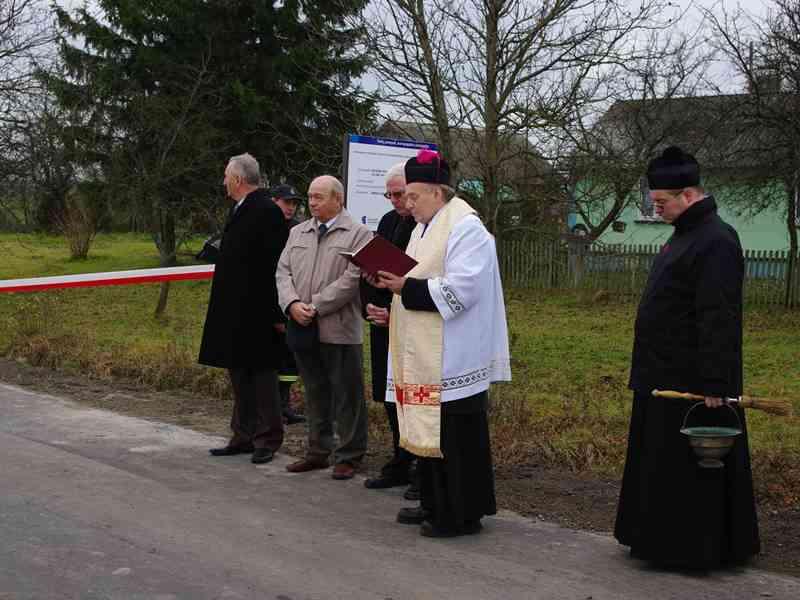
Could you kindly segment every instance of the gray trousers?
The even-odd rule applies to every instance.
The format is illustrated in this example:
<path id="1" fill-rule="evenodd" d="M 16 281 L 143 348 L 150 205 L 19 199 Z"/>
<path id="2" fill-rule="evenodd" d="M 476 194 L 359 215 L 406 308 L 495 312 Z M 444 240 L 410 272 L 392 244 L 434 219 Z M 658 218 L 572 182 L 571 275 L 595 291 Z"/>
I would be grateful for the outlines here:
<path id="1" fill-rule="evenodd" d="M 320 344 L 312 350 L 295 353 L 298 369 L 304 385 L 308 438 L 306 458 L 313 461 L 327 460 L 332 452 L 335 464 L 343 463 L 358 464 L 365 454 L 367 446 L 367 410 L 365 401 L 362 366 L 362 345 Z M 334 449 L 334 422 L 339 444 Z"/>

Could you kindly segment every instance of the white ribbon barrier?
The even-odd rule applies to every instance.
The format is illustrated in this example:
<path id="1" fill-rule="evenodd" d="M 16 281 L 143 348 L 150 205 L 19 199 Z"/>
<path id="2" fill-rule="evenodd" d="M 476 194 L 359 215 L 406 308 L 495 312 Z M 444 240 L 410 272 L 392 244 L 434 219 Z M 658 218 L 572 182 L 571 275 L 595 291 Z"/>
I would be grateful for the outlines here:
<path id="1" fill-rule="evenodd" d="M 137 284 L 171 281 L 210 279 L 214 272 L 214 265 L 200 265 L 197 266 L 161 268 L 120 271 L 19 279 L 0 280 L 0 293 L 41 291 L 66 288 Z"/>

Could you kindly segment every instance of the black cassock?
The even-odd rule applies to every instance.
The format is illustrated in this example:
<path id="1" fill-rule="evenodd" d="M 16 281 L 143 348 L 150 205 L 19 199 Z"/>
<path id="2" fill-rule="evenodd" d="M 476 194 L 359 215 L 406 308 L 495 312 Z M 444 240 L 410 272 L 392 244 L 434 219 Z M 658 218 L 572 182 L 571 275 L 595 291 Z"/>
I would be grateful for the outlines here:
<path id="1" fill-rule="evenodd" d="M 439 530 L 461 532 L 479 523 L 483 517 L 496 514 L 496 503 L 488 418 L 488 392 L 484 391 L 474 395 L 441 403 L 441 450 L 444 458 L 418 457 L 418 464 L 421 506 L 429 515 L 428 520 Z M 405 309 L 439 312 L 430 294 L 426 279 L 407 278 L 401 296 Z"/>
<path id="2" fill-rule="evenodd" d="M 689 207 L 674 224 L 676 230 L 655 260 L 637 314 L 630 384 L 634 395 L 627 454 L 615 530 L 617 540 L 631 548 L 632 555 L 668 566 L 706 569 L 743 562 L 760 550 L 745 417 L 743 410 L 695 408 L 689 416 L 689 425 L 741 426 L 743 431 L 720 469 L 700 468 L 686 437 L 680 431 L 692 402 L 651 397 L 654 388 L 693 392 L 709 396 L 739 396 L 742 392 L 742 290 L 744 263 L 738 234 L 718 217 L 714 198 L 708 197 Z"/>

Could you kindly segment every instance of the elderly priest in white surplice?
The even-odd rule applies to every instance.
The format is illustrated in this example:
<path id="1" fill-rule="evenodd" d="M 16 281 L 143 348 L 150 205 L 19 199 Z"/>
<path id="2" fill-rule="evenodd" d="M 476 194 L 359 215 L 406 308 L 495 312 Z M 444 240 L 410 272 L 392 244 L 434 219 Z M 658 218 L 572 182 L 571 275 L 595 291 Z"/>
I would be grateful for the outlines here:
<path id="1" fill-rule="evenodd" d="M 419 457 L 421 507 L 400 510 L 398 522 L 421 525 L 421 534 L 430 537 L 449 537 L 480 532 L 481 518 L 496 512 L 487 412 L 488 390 L 491 382 L 511 380 L 504 301 L 494 240 L 471 207 L 456 195 L 450 185 L 449 167 L 439 154 L 425 149 L 405 164 L 407 205 L 417 223 L 406 251 L 420 263 L 403 278 L 381 270 L 377 284 L 394 292 L 390 324 L 390 354 L 386 401 L 396 401 L 402 446 Z"/>

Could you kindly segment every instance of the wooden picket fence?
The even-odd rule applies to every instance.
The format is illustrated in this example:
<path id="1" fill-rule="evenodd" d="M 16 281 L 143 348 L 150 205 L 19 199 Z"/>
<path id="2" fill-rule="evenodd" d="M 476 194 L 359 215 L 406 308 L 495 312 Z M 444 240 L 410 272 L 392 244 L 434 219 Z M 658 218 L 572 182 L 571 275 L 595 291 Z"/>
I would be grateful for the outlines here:
<path id="1" fill-rule="evenodd" d="M 535 240 L 500 241 L 498 252 L 504 284 L 511 287 L 523 288 L 556 289 L 576 288 L 605 291 L 613 297 L 630 301 L 638 300 L 645 284 L 653 259 L 660 250 L 660 245 L 592 245 L 570 244 L 559 238 L 546 238 Z M 745 250 L 745 299 L 748 304 L 767 305 L 783 305 L 786 301 L 789 258 L 789 251 L 761 251 Z M 794 261 L 789 306 L 800 307 L 800 257 Z"/>

